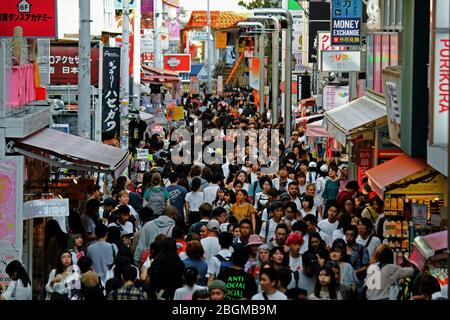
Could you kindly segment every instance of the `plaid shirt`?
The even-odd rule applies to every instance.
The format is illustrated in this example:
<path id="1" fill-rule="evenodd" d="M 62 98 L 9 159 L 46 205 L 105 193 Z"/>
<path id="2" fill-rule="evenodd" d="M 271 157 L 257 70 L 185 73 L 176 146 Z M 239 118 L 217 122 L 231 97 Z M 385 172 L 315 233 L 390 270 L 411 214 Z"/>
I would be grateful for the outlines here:
<path id="1" fill-rule="evenodd" d="M 108 298 L 108 300 L 147 300 L 147 294 L 139 288 L 138 288 L 133 285 L 129 285 L 125 284 L 115 292 L 112 292 Z"/>

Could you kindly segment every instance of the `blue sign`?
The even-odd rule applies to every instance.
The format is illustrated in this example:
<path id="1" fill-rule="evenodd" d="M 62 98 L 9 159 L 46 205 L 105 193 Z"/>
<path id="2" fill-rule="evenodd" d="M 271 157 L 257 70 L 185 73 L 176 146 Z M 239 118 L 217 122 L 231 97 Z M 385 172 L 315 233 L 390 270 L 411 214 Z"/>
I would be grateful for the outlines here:
<path id="1" fill-rule="evenodd" d="M 336 45 L 340 46 L 345 45 L 359 45 L 361 38 L 361 21 L 362 11 L 361 4 L 362 0 L 332 0 L 331 31 L 332 31 L 331 36 L 332 45 Z"/>

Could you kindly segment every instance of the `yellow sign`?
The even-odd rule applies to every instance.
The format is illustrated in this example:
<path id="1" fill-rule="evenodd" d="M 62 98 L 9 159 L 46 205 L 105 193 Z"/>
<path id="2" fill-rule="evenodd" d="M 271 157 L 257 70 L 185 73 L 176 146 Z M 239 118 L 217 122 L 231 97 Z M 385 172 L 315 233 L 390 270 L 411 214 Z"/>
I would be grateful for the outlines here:
<path id="1" fill-rule="evenodd" d="M 216 32 L 216 48 L 219 49 L 225 49 L 227 46 L 227 33 L 225 32 Z"/>
<path id="2" fill-rule="evenodd" d="M 174 108 L 173 113 L 173 121 L 180 121 L 184 120 L 184 107 L 182 106 L 178 106 Z"/>
<path id="3" fill-rule="evenodd" d="M 417 199 L 418 196 L 428 196 L 427 199 L 438 197 L 444 199 L 446 206 L 448 203 L 448 196 L 447 179 L 441 174 L 436 172 L 434 176 L 435 170 L 429 167 L 421 171 L 409 176 L 402 180 L 395 183 L 400 185 L 404 184 L 406 186 L 402 188 L 397 188 L 393 190 L 386 192 L 388 194 L 402 194 L 407 195 L 411 198 Z M 420 181 L 420 178 L 425 176 L 429 177 L 429 179 L 425 181 Z M 408 185 L 408 181 L 412 181 L 414 182 Z"/>

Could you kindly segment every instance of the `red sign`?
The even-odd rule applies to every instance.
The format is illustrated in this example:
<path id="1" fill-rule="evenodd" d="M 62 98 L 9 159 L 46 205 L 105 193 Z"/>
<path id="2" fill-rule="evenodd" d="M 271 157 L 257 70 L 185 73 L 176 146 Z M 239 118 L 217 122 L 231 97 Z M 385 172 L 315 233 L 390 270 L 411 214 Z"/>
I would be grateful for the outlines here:
<path id="1" fill-rule="evenodd" d="M 0 8 L 0 37 L 10 37 L 14 36 L 14 28 L 18 26 L 22 28 L 24 37 L 57 37 L 56 26 L 56 18 L 57 14 L 56 9 L 56 0 L 2 0 Z"/>
<path id="2" fill-rule="evenodd" d="M 74 85 L 78 84 L 78 64 L 79 60 L 78 55 L 78 46 L 51 46 L 50 51 L 50 83 L 53 85 L 68 85 L 66 84 Z M 98 85 L 99 57 L 99 48 L 91 48 L 91 85 Z"/>
<path id="3" fill-rule="evenodd" d="M 190 73 L 191 71 L 191 55 L 189 54 L 167 54 L 169 55 L 164 55 L 164 70 L 168 70 L 178 72 L 183 72 Z"/>
<path id="4" fill-rule="evenodd" d="M 291 86 L 291 90 L 292 94 L 297 94 L 298 92 L 298 85 L 297 81 L 293 80 L 292 79 Z M 283 93 L 285 93 L 286 89 L 286 84 L 284 80 L 280 85 L 280 91 Z"/>

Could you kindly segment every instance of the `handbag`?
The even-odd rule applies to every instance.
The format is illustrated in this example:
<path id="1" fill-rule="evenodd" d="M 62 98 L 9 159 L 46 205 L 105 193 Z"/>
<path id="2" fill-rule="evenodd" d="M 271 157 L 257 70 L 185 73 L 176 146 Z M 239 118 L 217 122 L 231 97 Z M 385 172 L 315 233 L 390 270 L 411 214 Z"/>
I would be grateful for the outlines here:
<path id="1" fill-rule="evenodd" d="M 389 286 L 389 300 L 396 300 L 398 299 L 399 291 L 400 291 L 399 288 L 397 281 L 393 281 L 395 282 L 390 284 L 392 285 Z"/>

